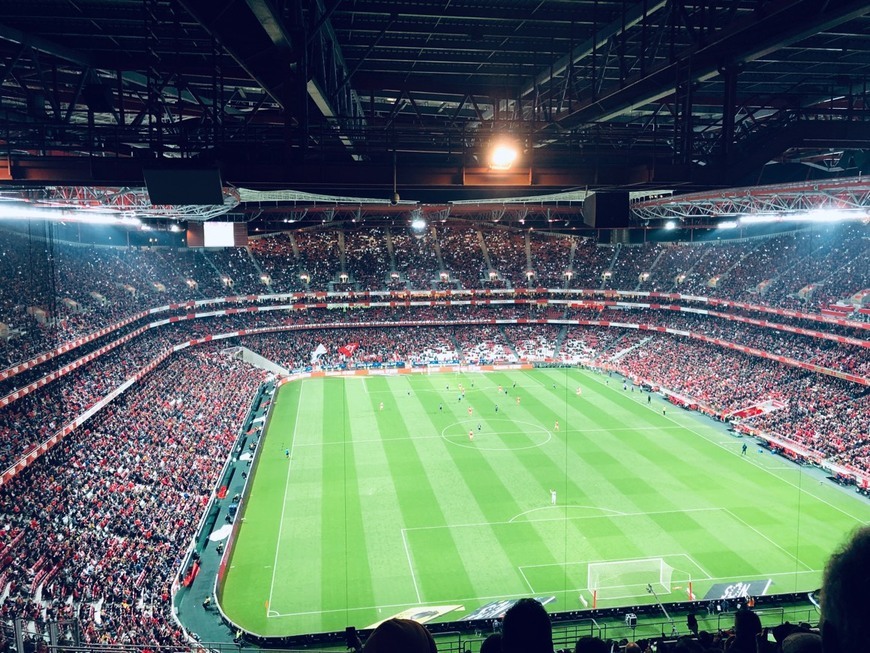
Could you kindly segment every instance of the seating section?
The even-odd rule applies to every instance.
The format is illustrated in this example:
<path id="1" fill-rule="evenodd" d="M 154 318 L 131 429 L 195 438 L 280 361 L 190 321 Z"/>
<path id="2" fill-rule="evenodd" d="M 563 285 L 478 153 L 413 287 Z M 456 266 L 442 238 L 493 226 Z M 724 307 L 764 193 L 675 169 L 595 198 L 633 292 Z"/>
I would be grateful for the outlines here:
<path id="1" fill-rule="evenodd" d="M 689 312 L 582 304 L 525 304 L 523 291 L 504 303 L 435 305 L 260 311 L 184 320 L 189 308 L 175 308 L 133 324 L 0 382 L 1 398 L 157 319 L 179 319 L 151 329 L 0 409 L 0 469 L 4 469 L 177 344 L 209 335 L 258 328 L 271 331 L 193 347 L 175 354 L 0 490 L 0 592 L 7 591 L 2 611 L 35 621 L 69 618 L 75 605 L 87 642 L 181 644 L 181 636 L 168 615 L 169 590 L 178 562 L 241 426 L 244 410 L 265 373 L 220 353 L 223 348 L 240 344 L 292 371 L 308 368 L 319 343 L 327 348 L 317 361 L 322 367 L 511 363 L 515 362 L 578 363 L 611 368 L 678 393 L 718 416 L 743 411 L 771 399 L 784 406 L 772 412 L 748 411 L 743 424 L 791 440 L 833 462 L 870 472 L 870 395 L 862 385 L 682 335 L 607 326 L 615 322 L 680 330 L 857 376 L 870 376 L 870 352 L 862 325 L 825 324 L 788 316 L 766 317 L 784 328 Z M 0 230 L 0 370 L 146 310 L 175 303 L 234 295 L 328 291 L 566 288 L 662 291 L 737 300 L 816 314 L 870 286 L 869 243 L 865 226 L 843 226 L 726 244 L 602 246 L 588 240 L 478 225 L 438 223 L 420 235 L 396 228 L 353 229 L 332 227 L 254 238 L 249 247 L 214 250 L 135 249 L 73 245 Z M 549 324 L 499 324 L 496 320 L 541 320 L 557 320 Z M 794 329 L 821 329 L 828 337 L 797 334 Z M 731 308 L 733 316 L 758 318 L 757 313 Z M 247 306 L 269 309 L 268 299 Z M 416 323 L 391 329 L 390 323 Z"/>
<path id="2" fill-rule="evenodd" d="M 52 243 L 34 236 L 0 230 L 0 274 L 5 281 L 0 289 L 0 365 L 9 365 L 138 312 L 172 302 L 223 296 L 305 291 L 533 287 L 644 290 L 711 296 L 815 312 L 870 288 L 870 270 L 865 263 L 870 247 L 864 226 L 840 226 L 730 244 L 650 244 L 635 246 L 600 246 L 590 240 L 463 225 L 439 224 L 421 235 L 397 229 L 347 230 L 337 228 L 255 237 L 247 249 L 197 250 L 112 248 Z M 498 279 L 490 279 L 489 271 L 498 272 Z"/>
<path id="3" fill-rule="evenodd" d="M 180 354 L 148 376 L 140 386 L 107 409 L 84 430 L 71 435 L 0 490 L 0 543 L 4 544 L 0 573 L 10 591 L 4 605 L 14 604 L 19 615 L 39 615 L 46 605 L 47 621 L 72 617 L 73 606 L 79 611 L 84 642 L 182 645 L 182 636 L 169 616 L 169 594 L 180 554 L 191 540 L 200 514 L 238 434 L 249 401 L 263 373 L 218 352 L 217 348 L 202 348 Z"/>

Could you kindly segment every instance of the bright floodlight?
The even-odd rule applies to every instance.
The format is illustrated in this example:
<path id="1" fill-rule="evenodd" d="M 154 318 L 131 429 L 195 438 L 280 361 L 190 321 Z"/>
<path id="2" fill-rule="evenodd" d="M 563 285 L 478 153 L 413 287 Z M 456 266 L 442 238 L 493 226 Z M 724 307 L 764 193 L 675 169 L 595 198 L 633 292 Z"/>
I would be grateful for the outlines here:
<path id="1" fill-rule="evenodd" d="M 676 229 L 676 222 L 672 220 L 668 221 L 664 224 L 664 229 L 668 230 L 672 230 Z"/>
<path id="2" fill-rule="evenodd" d="M 422 217 L 418 217 L 413 219 L 411 226 L 415 231 L 421 231 L 425 230 L 426 226 L 426 222 Z"/>
<path id="3" fill-rule="evenodd" d="M 830 223 L 848 220 L 861 220 L 866 219 L 866 213 L 859 210 L 849 210 L 826 208 L 818 208 L 803 212 L 779 212 L 754 214 L 741 217 L 739 221 L 743 224 L 754 224 L 788 222 L 797 222 Z"/>
<path id="4" fill-rule="evenodd" d="M 490 168 L 498 170 L 504 170 L 509 169 L 518 157 L 518 151 L 515 145 L 507 143 L 499 143 L 494 146 L 490 155 Z"/>
<path id="5" fill-rule="evenodd" d="M 717 228 L 724 229 L 736 229 L 739 225 L 736 220 L 727 220 L 719 223 Z"/>

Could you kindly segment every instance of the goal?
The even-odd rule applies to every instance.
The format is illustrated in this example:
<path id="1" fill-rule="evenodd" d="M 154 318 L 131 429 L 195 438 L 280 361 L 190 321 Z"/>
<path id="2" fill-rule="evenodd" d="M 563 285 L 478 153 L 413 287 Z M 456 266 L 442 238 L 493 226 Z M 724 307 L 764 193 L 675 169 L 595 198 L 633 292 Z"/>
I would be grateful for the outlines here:
<path id="1" fill-rule="evenodd" d="M 658 593 L 667 594 L 671 592 L 671 581 L 674 569 L 661 558 L 646 558 L 642 559 L 588 563 L 588 589 L 598 598 L 622 598 L 644 594 L 650 587 Z"/>

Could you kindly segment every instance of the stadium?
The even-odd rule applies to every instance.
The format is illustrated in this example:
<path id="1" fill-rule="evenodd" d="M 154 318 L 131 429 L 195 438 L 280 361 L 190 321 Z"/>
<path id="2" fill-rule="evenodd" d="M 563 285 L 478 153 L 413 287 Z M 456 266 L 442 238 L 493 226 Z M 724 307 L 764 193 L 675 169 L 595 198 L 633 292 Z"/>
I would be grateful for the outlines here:
<path id="1" fill-rule="evenodd" d="M 550 614 L 554 649 L 573 651 L 582 636 L 600 637 L 614 650 L 744 650 L 734 623 L 751 610 L 765 628 L 820 625 L 819 589 L 833 553 L 870 521 L 870 151 L 866 3 L 841 0 L 435 1 L 112 0 L 83 2 L 0 3 L 0 276 L 0 637 L 7 651 L 361 650 L 380 624 L 397 618 L 423 623 L 440 650 L 476 653 L 520 600 L 532 597 Z"/>

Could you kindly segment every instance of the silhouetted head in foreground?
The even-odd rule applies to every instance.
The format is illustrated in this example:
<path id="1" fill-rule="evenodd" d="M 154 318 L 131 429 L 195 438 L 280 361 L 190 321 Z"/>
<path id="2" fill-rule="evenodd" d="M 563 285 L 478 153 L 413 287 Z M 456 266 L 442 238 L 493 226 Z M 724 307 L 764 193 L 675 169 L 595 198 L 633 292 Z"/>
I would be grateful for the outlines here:
<path id="1" fill-rule="evenodd" d="M 436 653 L 437 649 L 433 638 L 426 628 L 421 624 L 413 620 L 393 618 L 383 622 L 377 627 L 367 639 L 363 648 L 363 653 Z"/>
<path id="2" fill-rule="evenodd" d="M 870 651 L 870 625 L 867 620 L 870 613 L 870 536 L 870 527 L 866 526 L 857 530 L 839 552 L 833 554 L 829 560 L 825 571 L 821 595 L 821 618 L 820 627 L 825 653 L 851 653 L 861 651 Z"/>
<path id="3" fill-rule="evenodd" d="M 549 616 L 541 603 L 531 598 L 520 599 L 505 613 L 502 632 L 502 653 L 553 653 L 552 630 Z"/>

